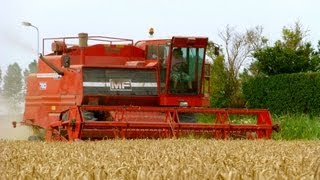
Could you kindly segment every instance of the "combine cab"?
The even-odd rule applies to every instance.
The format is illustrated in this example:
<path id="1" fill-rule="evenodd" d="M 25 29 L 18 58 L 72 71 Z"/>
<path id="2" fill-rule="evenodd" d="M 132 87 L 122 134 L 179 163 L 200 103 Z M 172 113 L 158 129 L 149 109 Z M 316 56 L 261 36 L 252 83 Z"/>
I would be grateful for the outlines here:
<path id="1" fill-rule="evenodd" d="M 270 139 L 273 129 L 270 113 L 266 110 L 230 109 L 217 109 L 209 108 L 209 88 L 210 66 L 204 62 L 208 37 L 172 37 L 172 39 L 147 40 L 134 43 L 129 39 L 98 36 L 90 36 L 81 32 L 78 37 L 48 38 L 44 39 L 42 44 L 51 43 L 52 53 L 40 57 L 38 63 L 38 73 L 30 74 L 27 80 L 27 90 L 25 102 L 24 124 L 45 129 L 45 138 L 48 142 L 52 140 L 69 141 L 77 139 L 130 138 L 159 138 L 193 136 L 220 138 L 261 138 Z M 248 115 L 255 123 L 237 124 L 232 121 L 232 115 L 242 116 Z M 207 123 L 199 123 L 199 119 L 205 119 Z M 76 39 L 77 43 L 71 44 Z"/>

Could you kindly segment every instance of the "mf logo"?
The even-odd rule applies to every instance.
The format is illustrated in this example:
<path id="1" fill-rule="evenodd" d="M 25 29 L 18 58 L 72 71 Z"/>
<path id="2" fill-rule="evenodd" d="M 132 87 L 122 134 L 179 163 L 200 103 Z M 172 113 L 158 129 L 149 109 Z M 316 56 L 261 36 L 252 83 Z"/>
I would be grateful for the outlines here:
<path id="1" fill-rule="evenodd" d="M 131 80 L 129 79 L 110 79 L 110 90 L 113 91 L 132 91 Z"/>

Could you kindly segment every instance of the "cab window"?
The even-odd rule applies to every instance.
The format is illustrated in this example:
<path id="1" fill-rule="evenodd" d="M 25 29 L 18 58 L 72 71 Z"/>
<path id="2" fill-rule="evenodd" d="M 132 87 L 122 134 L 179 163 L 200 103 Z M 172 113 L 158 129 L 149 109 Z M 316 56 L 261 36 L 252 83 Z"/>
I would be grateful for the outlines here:
<path id="1" fill-rule="evenodd" d="M 163 60 L 167 58 L 168 54 L 168 49 L 169 49 L 167 45 L 147 45 L 146 59 L 156 59 Z"/>
<path id="2" fill-rule="evenodd" d="M 158 59 L 158 46 L 156 45 L 149 45 L 147 46 L 146 59 Z"/>
<path id="3" fill-rule="evenodd" d="M 191 47 L 185 48 L 174 47 L 172 51 L 171 65 L 170 76 L 170 85 L 169 94 L 199 94 L 201 90 L 202 80 L 201 82 L 202 69 L 204 61 L 204 48 L 195 48 Z"/>
<path id="4" fill-rule="evenodd" d="M 158 60 L 159 65 L 160 69 L 160 84 L 161 92 L 164 92 L 165 88 L 165 82 L 167 74 L 166 73 L 166 65 L 168 57 L 169 51 L 169 46 L 167 45 L 161 44 L 163 45 L 147 45 L 146 50 L 146 59 L 151 60 Z"/>

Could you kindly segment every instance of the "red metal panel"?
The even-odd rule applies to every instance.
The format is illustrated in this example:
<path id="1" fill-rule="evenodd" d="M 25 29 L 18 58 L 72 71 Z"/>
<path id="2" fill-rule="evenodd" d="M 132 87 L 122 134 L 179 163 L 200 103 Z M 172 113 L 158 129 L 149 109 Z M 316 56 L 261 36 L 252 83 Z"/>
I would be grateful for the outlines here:
<path id="1" fill-rule="evenodd" d="M 176 47 L 186 47 L 192 45 L 194 47 L 206 47 L 208 42 L 208 38 L 206 37 L 180 37 L 176 36 L 172 38 L 172 44 Z"/>
<path id="2" fill-rule="evenodd" d="M 83 106 L 79 108 L 75 107 L 70 109 L 69 120 L 61 123 L 55 122 L 51 124 L 51 128 L 62 127 L 68 131 L 68 135 L 67 139 L 71 140 L 76 139 L 89 139 L 114 138 L 118 137 L 125 138 L 153 138 L 174 137 L 189 136 L 189 135 L 206 137 L 225 138 L 235 137 L 242 138 L 271 138 L 272 128 L 272 124 L 271 117 L 268 111 L 263 109 L 252 110 L 244 109 L 225 109 L 203 108 L 173 108 L 167 107 L 163 108 L 157 107 L 131 107 L 109 106 Z M 203 113 L 214 114 L 217 116 L 212 121 L 212 123 L 187 123 L 179 121 L 179 113 Z M 112 118 L 108 121 L 83 121 L 80 112 L 84 110 L 96 110 L 112 112 Z M 232 124 L 229 118 L 229 114 L 255 115 L 257 118 L 257 124 Z"/>

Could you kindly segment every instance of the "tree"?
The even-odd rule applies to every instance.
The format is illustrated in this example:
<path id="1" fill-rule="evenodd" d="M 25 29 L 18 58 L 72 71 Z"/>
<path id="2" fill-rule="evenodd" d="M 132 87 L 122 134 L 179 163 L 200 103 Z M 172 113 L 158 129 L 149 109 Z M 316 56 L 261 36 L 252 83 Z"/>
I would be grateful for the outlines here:
<path id="1" fill-rule="evenodd" d="M 244 68 L 243 72 L 239 74 L 241 85 L 244 85 L 242 84 L 251 78 L 254 78 L 258 76 L 264 75 L 265 74 L 261 73 L 260 69 L 258 67 L 258 61 L 253 61 L 255 62 L 252 62 L 248 68 Z"/>
<path id="2" fill-rule="evenodd" d="M 229 106 L 233 107 L 237 107 L 242 105 L 241 98 L 239 75 L 241 69 L 249 62 L 253 59 L 252 54 L 254 51 L 263 47 L 267 44 L 267 39 L 262 35 L 263 29 L 260 25 L 253 28 L 247 29 L 244 33 L 236 32 L 233 27 L 227 26 L 225 30 L 220 32 L 219 35 L 223 42 L 225 53 L 225 60 L 227 75 L 227 96 L 229 96 L 230 102 Z"/>
<path id="3" fill-rule="evenodd" d="M 257 26 L 251 29 L 247 29 L 245 33 L 234 32 L 234 28 L 227 26 L 225 30 L 219 33 L 220 38 L 223 40 L 225 49 L 227 69 L 229 74 L 235 79 L 237 79 L 240 70 L 245 64 L 248 60 L 252 59 L 252 53 L 256 50 L 266 45 L 267 39 L 264 37 L 262 35 L 263 28 L 261 26 Z"/>
<path id="4" fill-rule="evenodd" d="M 8 66 L 7 71 L 4 77 L 3 94 L 10 102 L 13 109 L 16 110 L 18 105 L 22 100 L 22 79 L 21 70 L 20 66 L 16 63 L 15 63 Z"/>
<path id="5" fill-rule="evenodd" d="M 304 39 L 306 37 L 307 31 L 302 29 L 302 25 L 297 21 L 293 27 L 289 28 L 284 27 L 282 31 L 282 40 L 276 41 L 273 47 L 265 47 L 255 52 L 254 56 L 257 60 L 258 64 L 257 65 L 259 70 L 263 73 L 267 75 L 274 75 L 286 73 L 311 72 L 319 71 L 320 69 L 319 64 L 320 66 L 319 45 L 318 47 L 318 51 L 315 51 L 312 47 L 310 42 L 305 42 Z"/>
<path id="6" fill-rule="evenodd" d="M 212 61 L 218 57 L 220 52 L 219 53 L 220 49 L 219 51 L 219 45 L 213 42 L 214 41 L 209 41 L 207 47 L 206 55 L 212 60 Z"/>
<path id="7" fill-rule="evenodd" d="M 38 69 L 37 65 L 37 61 L 35 60 L 33 60 L 30 64 L 29 62 L 28 69 L 25 69 L 23 73 L 25 78 L 31 73 L 36 73 Z"/>
<path id="8" fill-rule="evenodd" d="M 36 73 L 38 70 L 38 65 L 36 60 L 33 60 L 28 66 L 29 73 Z"/>
<path id="9" fill-rule="evenodd" d="M 32 73 L 36 73 L 38 69 L 37 62 L 38 61 L 34 60 L 30 63 L 29 62 L 28 69 L 25 69 L 23 72 L 24 79 L 23 92 L 23 96 L 25 96 L 26 89 L 27 79 L 28 75 Z"/>
<path id="10" fill-rule="evenodd" d="M 210 81 L 211 87 L 210 91 L 211 101 L 211 107 L 218 107 L 216 108 L 227 107 L 229 104 L 229 100 L 227 96 L 226 95 L 227 78 L 227 74 L 224 62 L 224 57 L 222 56 L 218 56 L 214 61 L 213 65 L 211 68 L 211 74 Z"/>

